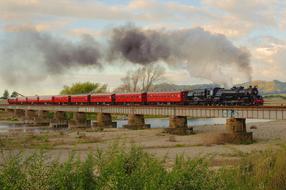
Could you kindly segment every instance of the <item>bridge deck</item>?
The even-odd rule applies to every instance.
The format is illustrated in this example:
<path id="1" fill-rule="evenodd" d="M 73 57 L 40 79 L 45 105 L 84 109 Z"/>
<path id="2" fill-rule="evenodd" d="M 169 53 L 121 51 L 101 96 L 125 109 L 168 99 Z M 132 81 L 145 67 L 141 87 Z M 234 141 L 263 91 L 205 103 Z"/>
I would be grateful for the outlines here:
<path id="1" fill-rule="evenodd" d="M 104 106 L 92 105 L 0 105 L 0 109 L 10 109 L 39 110 L 44 110 L 53 112 L 57 111 L 72 112 L 101 113 L 122 114 L 138 114 L 149 115 L 172 116 L 185 116 L 197 118 L 227 118 L 232 116 L 250 119 L 259 119 L 282 120 L 286 120 L 286 107 L 278 106 L 243 107 L 241 106 L 226 107 L 222 106 L 164 106 L 128 106 L 108 105 Z"/>

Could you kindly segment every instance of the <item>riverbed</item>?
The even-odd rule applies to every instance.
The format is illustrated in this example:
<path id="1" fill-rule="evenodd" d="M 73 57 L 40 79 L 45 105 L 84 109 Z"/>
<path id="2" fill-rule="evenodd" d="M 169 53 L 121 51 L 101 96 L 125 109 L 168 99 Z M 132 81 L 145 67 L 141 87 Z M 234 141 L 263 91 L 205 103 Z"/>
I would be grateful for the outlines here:
<path id="1" fill-rule="evenodd" d="M 28 131 L 36 131 L 34 132 L 45 130 L 49 130 L 49 128 L 44 126 L 33 127 L 27 124 L 15 123 L 0 122 L 0 132 L 17 131 L 27 132 Z M 197 126 L 212 125 L 220 125 L 225 124 L 226 120 L 225 118 L 200 118 L 198 119 L 188 119 L 188 126 L 192 126 L 193 127 Z M 167 128 L 169 124 L 169 119 L 167 118 L 147 118 L 146 120 L 145 118 L 145 123 L 151 125 L 151 128 Z M 119 119 L 121 120 L 115 120 L 117 123 L 117 127 L 120 128 L 128 123 L 128 120 L 124 119 Z M 247 119 L 246 122 L 249 123 L 268 122 L 269 120 L 249 119 Z"/>

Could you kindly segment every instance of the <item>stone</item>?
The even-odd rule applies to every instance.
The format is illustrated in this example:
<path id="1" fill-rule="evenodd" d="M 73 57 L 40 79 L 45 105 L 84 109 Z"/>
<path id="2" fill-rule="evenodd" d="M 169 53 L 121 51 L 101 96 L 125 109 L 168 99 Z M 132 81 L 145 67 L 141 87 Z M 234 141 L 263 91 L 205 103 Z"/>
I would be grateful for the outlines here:
<path id="1" fill-rule="evenodd" d="M 188 135 L 193 133 L 193 129 L 192 127 L 188 127 L 187 122 L 187 117 L 185 116 L 170 116 L 169 123 L 169 128 L 167 128 L 166 127 L 165 132 L 176 135 Z"/>
<path id="2" fill-rule="evenodd" d="M 64 112 L 58 111 L 60 112 L 54 112 L 53 118 L 50 123 L 50 127 L 53 128 L 67 128 L 68 126 L 68 122 L 66 118 L 65 112 Z"/>
<path id="3" fill-rule="evenodd" d="M 240 144 L 248 144 L 253 142 L 253 136 L 252 132 L 247 132 L 246 127 L 246 119 L 244 118 L 236 118 L 232 117 L 232 118 L 227 119 L 226 124 L 226 131 L 228 131 L 224 134 L 225 142 L 229 143 Z"/>
<path id="4" fill-rule="evenodd" d="M 14 112 L 15 117 L 20 120 L 25 120 L 25 114 L 26 116 L 25 111 L 26 110 L 16 109 L 15 109 Z"/>
<path id="5" fill-rule="evenodd" d="M 169 128 L 185 128 L 189 127 L 187 125 L 187 117 L 185 116 L 170 116 L 169 123 Z"/>
<path id="6" fill-rule="evenodd" d="M 116 122 L 112 122 L 112 118 L 111 114 L 107 113 L 97 113 L 96 119 L 97 117 L 97 119 L 95 123 L 93 123 L 93 127 L 104 128 L 115 128 L 117 127 L 117 123 Z"/>
<path id="7" fill-rule="evenodd" d="M 145 124 L 145 122 L 144 115 L 135 114 L 132 114 L 128 115 L 128 124 L 123 126 L 124 128 L 137 130 L 140 129 L 147 129 L 151 127 L 150 124 Z"/>
<path id="8" fill-rule="evenodd" d="M 91 125 L 90 126 L 90 122 L 91 121 L 87 120 L 86 113 L 80 112 L 76 112 L 78 113 L 73 113 L 73 117 L 69 122 L 69 126 L 70 128 L 81 127 L 85 128 L 86 127 L 90 127 Z"/>
<path id="9" fill-rule="evenodd" d="M 193 129 L 192 127 L 189 127 L 185 128 L 166 128 L 165 131 L 166 132 L 170 134 L 177 135 L 188 135 L 193 134 Z"/>

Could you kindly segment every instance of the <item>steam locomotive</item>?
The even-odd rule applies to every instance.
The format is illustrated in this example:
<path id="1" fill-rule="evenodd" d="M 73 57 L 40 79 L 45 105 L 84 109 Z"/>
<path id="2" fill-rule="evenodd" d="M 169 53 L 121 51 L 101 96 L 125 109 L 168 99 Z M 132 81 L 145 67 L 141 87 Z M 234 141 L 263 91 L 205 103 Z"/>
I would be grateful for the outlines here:
<path id="1" fill-rule="evenodd" d="M 217 87 L 212 89 L 195 89 L 186 91 L 168 92 L 153 92 L 131 93 L 117 93 L 97 94 L 75 95 L 65 95 L 43 96 L 29 96 L 25 97 L 9 98 L 8 101 L 9 104 L 30 104 L 41 105 L 45 104 L 60 105 L 206 105 L 213 105 L 220 106 L 218 105 L 231 106 L 256 106 L 263 105 L 264 101 L 257 88 L 250 86 L 249 88 L 239 87 L 234 87 L 230 89 L 221 88 Z"/>

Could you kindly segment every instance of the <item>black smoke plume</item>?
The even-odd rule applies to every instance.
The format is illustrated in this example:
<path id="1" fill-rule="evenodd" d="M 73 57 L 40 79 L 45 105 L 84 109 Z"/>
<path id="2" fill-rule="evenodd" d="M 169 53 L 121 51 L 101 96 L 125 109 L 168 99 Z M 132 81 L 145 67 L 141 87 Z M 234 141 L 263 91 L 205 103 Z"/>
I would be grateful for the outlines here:
<path id="1" fill-rule="evenodd" d="M 112 33 L 109 58 L 112 60 L 121 59 L 134 63 L 143 64 L 151 64 L 158 61 L 163 61 L 173 66 L 177 67 L 186 68 L 190 73 L 193 76 L 205 78 L 217 83 L 221 83 L 227 85 L 231 85 L 232 79 L 242 77 L 247 81 L 251 80 L 250 54 L 245 49 L 236 47 L 223 35 L 209 33 L 201 28 L 167 31 L 169 30 L 145 30 L 129 25 L 123 27 L 115 28 Z"/>
<path id="2" fill-rule="evenodd" d="M 197 28 L 180 30 L 146 30 L 130 25 L 125 26 L 112 29 L 111 35 L 107 37 L 107 44 L 108 50 L 102 51 L 104 45 L 100 45 L 90 36 L 84 35 L 80 41 L 68 41 L 64 39 L 55 37 L 46 33 L 38 32 L 34 30 L 29 30 L 11 33 L 2 44 L 0 51 L 1 78 L 12 85 L 14 82 L 39 81 L 49 76 L 53 77 L 65 73 L 68 69 L 76 67 L 91 66 L 101 67 L 108 62 L 115 64 L 124 61 L 131 63 L 145 65 L 161 62 L 167 63 L 171 67 L 175 67 L 188 70 L 192 76 L 208 79 L 214 82 L 230 86 L 233 80 L 239 78 L 246 81 L 251 81 L 250 53 L 245 49 L 236 47 L 223 35 L 210 33 L 201 28 Z"/>
<path id="3" fill-rule="evenodd" d="M 162 37 L 159 33 L 155 32 L 144 32 L 136 28 L 114 28 L 110 48 L 110 57 L 112 59 L 120 58 L 120 54 L 124 58 L 133 63 L 143 64 L 153 63 L 161 59 L 167 59 L 170 54 L 170 50 L 168 46 L 162 41 Z"/>

